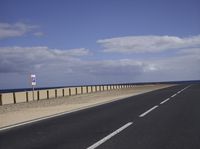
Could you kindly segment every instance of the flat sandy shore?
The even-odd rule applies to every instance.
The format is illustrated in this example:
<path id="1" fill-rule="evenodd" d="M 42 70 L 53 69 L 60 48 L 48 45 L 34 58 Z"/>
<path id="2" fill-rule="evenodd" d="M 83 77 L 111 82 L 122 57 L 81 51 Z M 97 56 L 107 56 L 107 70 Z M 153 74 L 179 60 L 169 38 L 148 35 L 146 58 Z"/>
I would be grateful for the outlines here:
<path id="1" fill-rule="evenodd" d="M 136 86 L 132 88 L 120 89 L 108 91 L 98 92 L 94 93 L 71 96 L 54 99 L 35 101 L 34 101 L 27 103 L 22 103 L 6 105 L 0 106 L 0 127 L 3 127 L 26 121 L 51 115 L 58 113 L 80 109 L 82 109 L 110 102 L 117 100 L 121 100 L 124 98 L 140 94 L 159 89 L 168 87 L 173 85 L 143 85 L 139 86 Z"/>

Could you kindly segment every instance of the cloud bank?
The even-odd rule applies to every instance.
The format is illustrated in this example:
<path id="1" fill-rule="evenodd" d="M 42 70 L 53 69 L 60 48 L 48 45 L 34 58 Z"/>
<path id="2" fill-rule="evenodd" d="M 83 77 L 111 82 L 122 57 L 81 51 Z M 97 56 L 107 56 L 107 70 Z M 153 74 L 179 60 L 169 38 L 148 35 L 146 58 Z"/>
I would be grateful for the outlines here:
<path id="1" fill-rule="evenodd" d="M 63 50 L 57 49 L 50 49 L 47 47 L 19 47 L 15 46 L 17 47 L 1 47 L 0 50 L 0 73 L 19 72 L 28 72 L 32 70 L 33 72 L 36 68 L 40 68 L 42 66 L 49 65 L 54 63 L 58 63 L 72 61 L 78 61 L 77 57 L 85 56 L 89 54 L 89 50 L 84 48 L 76 49 Z"/>
<path id="2" fill-rule="evenodd" d="M 97 43 L 101 44 L 104 48 L 104 52 L 108 52 L 127 53 L 147 53 L 145 52 L 151 53 L 167 51 L 167 50 L 180 49 L 190 48 L 199 47 L 200 45 L 200 35 L 196 35 L 198 36 L 194 36 L 182 38 L 175 36 L 132 36 L 124 37 L 112 38 L 108 39 L 98 40 Z"/>
<path id="3" fill-rule="evenodd" d="M 101 60 L 89 59 L 93 56 L 98 57 L 97 53 L 92 53 L 91 50 L 85 48 L 67 49 L 54 49 L 46 46 L 24 47 L 16 46 L 4 47 L 0 47 L 0 86 L 5 88 L 22 87 L 28 87 L 27 80 L 30 73 L 36 73 L 39 86 L 54 86 L 71 85 L 90 84 L 113 83 L 138 82 L 159 81 L 187 80 L 196 79 L 200 79 L 200 56 L 199 35 L 195 36 L 182 38 L 179 37 L 165 36 L 148 36 L 115 38 L 100 40 L 97 42 L 107 48 L 101 54 L 107 56 L 108 52 L 113 52 L 119 56 L 119 58 L 112 58 L 112 56 L 106 59 Z M 163 53 L 169 50 L 177 51 L 172 54 L 164 56 L 165 57 L 154 56 L 154 53 Z M 120 58 L 120 53 L 128 53 L 128 58 Z M 140 52 L 140 56 L 136 59 L 130 57 Z M 153 53 L 149 57 L 145 57 L 148 52 Z"/>

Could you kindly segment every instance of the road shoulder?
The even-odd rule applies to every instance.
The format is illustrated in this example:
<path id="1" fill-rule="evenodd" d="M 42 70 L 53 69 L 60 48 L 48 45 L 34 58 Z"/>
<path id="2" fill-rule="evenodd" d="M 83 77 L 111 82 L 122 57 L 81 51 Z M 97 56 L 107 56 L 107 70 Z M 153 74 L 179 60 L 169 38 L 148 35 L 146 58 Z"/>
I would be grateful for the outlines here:
<path id="1" fill-rule="evenodd" d="M 128 97 L 133 96 L 160 89 L 172 86 L 173 85 L 144 85 L 142 86 L 136 86 L 133 88 L 120 89 L 109 91 L 99 92 L 87 94 L 80 95 L 48 100 L 35 101 L 27 103 L 22 103 L 9 105 L 5 105 L 0 107 L 0 128 L 21 123 L 35 120 L 39 120 L 44 118 L 48 118 L 62 114 L 69 113 L 75 111 L 92 107 L 104 104 L 118 100 L 121 100 Z"/>

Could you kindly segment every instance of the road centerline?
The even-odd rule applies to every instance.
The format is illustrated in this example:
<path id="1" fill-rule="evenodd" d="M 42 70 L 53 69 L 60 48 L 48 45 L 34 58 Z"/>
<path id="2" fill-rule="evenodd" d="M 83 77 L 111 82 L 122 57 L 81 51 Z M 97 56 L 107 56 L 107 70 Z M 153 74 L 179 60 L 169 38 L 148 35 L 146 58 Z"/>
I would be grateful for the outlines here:
<path id="1" fill-rule="evenodd" d="M 161 102 L 160 104 L 163 104 L 169 100 L 171 99 L 169 98 L 167 98 L 167 99 Z"/>
<path id="2" fill-rule="evenodd" d="M 140 115 L 139 116 L 139 117 L 143 117 L 158 107 L 158 105 L 157 105 L 153 107 Z"/>
<path id="3" fill-rule="evenodd" d="M 178 91 L 177 94 L 180 94 L 181 92 L 182 91 Z"/>
<path id="4" fill-rule="evenodd" d="M 178 94 L 175 94 L 170 97 L 174 97 Z"/>
<path id="5" fill-rule="evenodd" d="M 87 148 L 88 149 L 95 149 L 96 148 L 108 140 L 122 131 L 134 123 L 132 122 L 130 122 L 126 124 L 121 127 L 115 131 L 111 133 L 102 139 L 92 145 Z"/>

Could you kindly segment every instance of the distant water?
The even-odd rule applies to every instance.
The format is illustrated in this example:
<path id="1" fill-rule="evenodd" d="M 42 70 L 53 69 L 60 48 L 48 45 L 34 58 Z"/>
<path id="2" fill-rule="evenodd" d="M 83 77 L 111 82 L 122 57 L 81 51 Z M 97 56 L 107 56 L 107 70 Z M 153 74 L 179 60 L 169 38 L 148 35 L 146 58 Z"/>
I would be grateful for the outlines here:
<path id="1" fill-rule="evenodd" d="M 192 80 L 190 81 L 174 81 L 158 82 L 147 82 L 131 83 L 134 85 L 138 85 L 153 84 L 195 84 L 200 83 L 200 80 Z M 0 93 L 18 92 L 27 91 L 32 91 L 32 88 L 20 88 L 18 89 L 0 89 Z M 76 86 L 59 86 L 55 87 L 45 87 L 35 88 L 35 90 L 39 90 L 52 89 L 60 88 L 73 87 L 78 87 Z M 113 84 L 97 84 L 100 85 L 115 85 Z M 90 85 L 78 85 L 81 86 L 92 86 Z M 129 83 L 125 83 L 123 84 L 127 84 Z"/>

